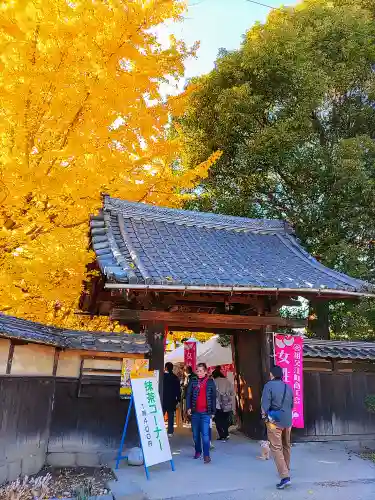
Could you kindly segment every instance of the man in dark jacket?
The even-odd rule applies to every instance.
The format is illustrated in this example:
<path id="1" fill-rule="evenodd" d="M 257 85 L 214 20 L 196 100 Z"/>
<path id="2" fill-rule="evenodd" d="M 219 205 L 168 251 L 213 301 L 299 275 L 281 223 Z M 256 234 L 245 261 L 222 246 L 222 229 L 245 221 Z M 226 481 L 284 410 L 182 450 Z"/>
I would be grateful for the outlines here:
<path id="1" fill-rule="evenodd" d="M 292 417 L 292 412 L 294 403 L 293 392 L 290 386 L 283 382 L 282 377 L 283 375 L 282 368 L 278 366 L 274 366 L 271 370 L 270 381 L 264 386 L 261 404 L 263 414 L 266 418 L 268 439 L 270 443 L 270 448 L 272 452 L 281 481 L 277 485 L 277 489 L 283 489 L 291 484 L 290 475 L 291 437 Z"/>
<path id="2" fill-rule="evenodd" d="M 167 413 L 168 417 L 168 435 L 169 437 L 173 436 L 174 430 L 174 418 L 177 405 L 180 401 L 181 397 L 180 384 L 179 378 L 173 373 L 173 364 L 169 362 L 165 364 L 165 370 L 163 384 L 163 414 Z"/>
<path id="3" fill-rule="evenodd" d="M 198 363 L 196 373 L 198 379 L 192 379 L 187 390 L 187 406 L 188 414 L 192 416 L 192 427 L 195 446 L 195 459 L 199 459 L 202 454 L 202 442 L 203 444 L 203 454 L 205 463 L 210 463 L 210 425 L 211 419 L 216 410 L 216 389 L 214 381 L 208 376 L 206 363 Z"/>

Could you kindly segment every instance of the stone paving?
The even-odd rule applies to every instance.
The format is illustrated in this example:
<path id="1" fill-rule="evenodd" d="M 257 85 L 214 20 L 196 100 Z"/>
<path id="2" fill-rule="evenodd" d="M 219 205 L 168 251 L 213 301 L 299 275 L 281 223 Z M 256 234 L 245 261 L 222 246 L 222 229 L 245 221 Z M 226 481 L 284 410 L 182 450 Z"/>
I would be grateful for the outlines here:
<path id="1" fill-rule="evenodd" d="M 196 461 L 192 460 L 193 450 L 190 431 L 186 430 L 170 439 L 176 470 L 172 472 L 168 463 L 150 467 L 150 481 L 146 480 L 143 467 L 129 467 L 123 461 L 116 473 L 118 480 L 112 487 L 116 500 L 131 498 L 145 498 L 151 500 L 192 500 L 197 498 L 201 500 L 277 500 L 287 498 L 291 500 L 368 500 L 375 500 L 375 466 L 371 462 L 363 460 L 354 454 L 350 453 L 342 443 L 302 443 L 292 447 L 292 487 L 281 493 L 274 488 L 278 478 L 272 461 L 264 462 L 257 460 L 259 444 L 240 435 L 233 435 L 227 443 L 217 442 L 212 453 L 212 463 L 207 465 L 200 460 Z M 130 488 L 135 496 L 126 496 L 126 491 Z"/>

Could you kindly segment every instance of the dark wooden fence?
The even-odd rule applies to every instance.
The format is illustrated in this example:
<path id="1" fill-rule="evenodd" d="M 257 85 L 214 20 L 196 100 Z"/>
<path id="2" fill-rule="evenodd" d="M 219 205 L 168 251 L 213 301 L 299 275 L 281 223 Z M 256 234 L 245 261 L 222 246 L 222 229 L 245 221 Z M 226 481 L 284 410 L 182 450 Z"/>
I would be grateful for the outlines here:
<path id="1" fill-rule="evenodd" d="M 0 484 L 7 480 L 13 480 L 20 474 L 30 474 L 38 472 L 45 462 L 46 452 L 48 443 L 54 387 L 54 383 L 52 379 L 13 377 L 0 377 Z"/>
<path id="2" fill-rule="evenodd" d="M 119 380 L 109 385 L 91 384 L 83 390 L 83 397 L 78 397 L 79 380 L 75 379 L 6 376 L 0 378 L 0 484 L 15 479 L 20 475 L 37 473 L 46 462 L 56 466 L 92 466 L 107 463 L 114 458 L 119 445 L 129 401 L 119 399 Z M 126 446 L 138 445 L 138 437 L 135 418 L 133 413 L 127 435 Z"/>
<path id="3" fill-rule="evenodd" d="M 48 460 L 51 465 L 97 465 L 105 463 L 114 458 L 119 445 L 128 407 L 129 400 L 120 400 L 119 395 L 119 382 L 113 385 L 106 386 L 93 384 L 85 388 L 84 397 L 78 397 L 78 381 L 74 379 L 56 379 L 56 387 L 53 411 L 50 429 L 50 435 L 48 449 Z M 129 425 L 126 442 L 127 446 L 139 445 L 135 416 L 133 412 Z"/>
<path id="4" fill-rule="evenodd" d="M 365 399 L 368 394 L 375 394 L 375 373 L 357 372 L 346 373 L 328 372 L 304 372 L 304 385 L 305 429 L 296 432 L 296 437 L 315 439 L 357 439 L 375 437 L 375 415 L 370 414 L 365 405 Z"/>

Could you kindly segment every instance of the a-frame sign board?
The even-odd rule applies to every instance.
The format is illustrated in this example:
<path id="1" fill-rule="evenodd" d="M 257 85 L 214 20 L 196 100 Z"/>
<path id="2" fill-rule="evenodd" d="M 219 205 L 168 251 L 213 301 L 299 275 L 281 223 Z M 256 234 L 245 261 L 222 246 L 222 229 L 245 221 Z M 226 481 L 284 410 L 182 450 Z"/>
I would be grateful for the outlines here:
<path id="1" fill-rule="evenodd" d="M 168 438 L 164 422 L 164 418 L 159 395 L 157 378 L 154 372 L 146 372 L 137 375 L 131 376 L 131 382 L 132 392 L 116 462 L 116 469 L 118 469 L 120 461 L 128 458 L 127 455 L 123 455 L 123 449 L 125 441 L 131 413 L 134 406 L 141 447 L 143 455 L 144 466 L 147 479 L 149 479 L 149 467 L 161 463 L 169 461 L 173 472 L 175 470 Z"/>

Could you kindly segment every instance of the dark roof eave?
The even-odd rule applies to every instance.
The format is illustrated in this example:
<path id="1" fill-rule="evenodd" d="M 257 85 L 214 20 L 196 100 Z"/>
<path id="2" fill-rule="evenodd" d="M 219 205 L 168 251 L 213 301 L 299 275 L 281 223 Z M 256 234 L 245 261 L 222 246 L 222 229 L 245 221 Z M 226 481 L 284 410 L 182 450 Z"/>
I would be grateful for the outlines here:
<path id="1" fill-rule="evenodd" d="M 184 292 L 188 291 L 195 292 L 230 293 L 274 294 L 273 293 L 308 295 L 306 294 L 335 296 L 340 298 L 361 297 L 371 297 L 375 298 L 375 290 L 372 292 L 366 290 L 360 291 L 318 288 L 285 288 L 230 286 L 193 285 L 163 285 L 119 283 L 105 283 L 105 289 L 139 290 L 177 292 Z"/>
<path id="2" fill-rule="evenodd" d="M 20 318 L 18 318 L 0 313 L 0 338 L 5 338 L 11 340 L 15 340 L 42 345 L 71 350 L 77 350 L 93 352 L 122 353 L 125 357 L 128 355 L 144 355 L 150 353 L 150 347 L 146 340 L 145 336 L 137 334 L 118 333 L 108 332 L 97 332 L 71 330 L 45 325 Z"/>

